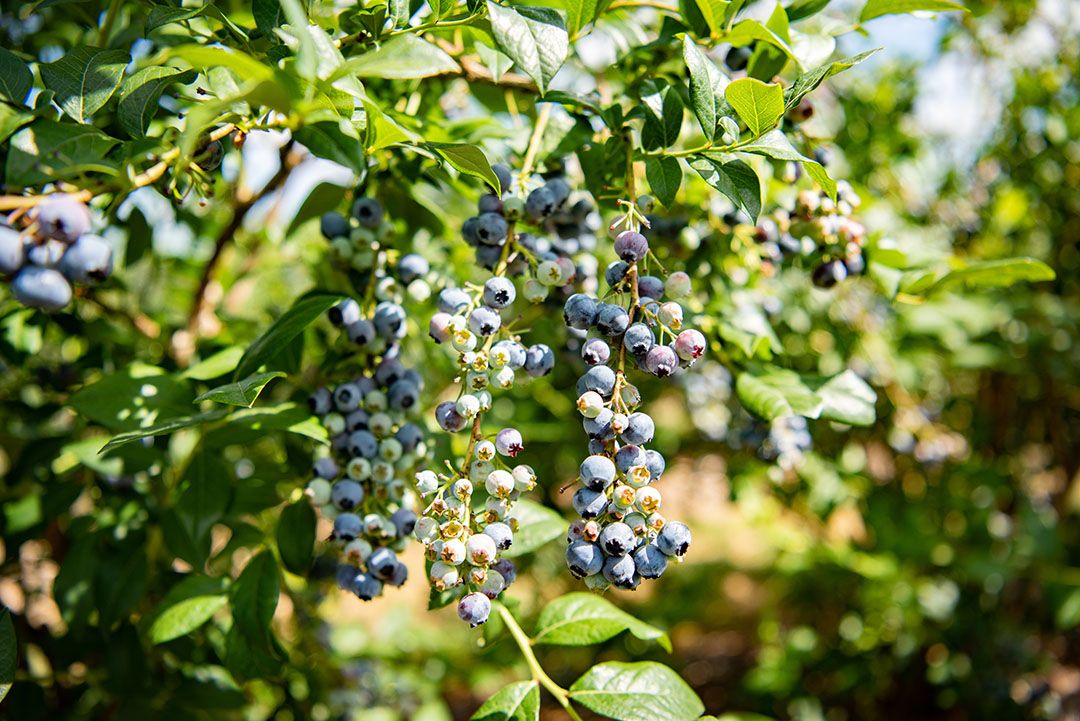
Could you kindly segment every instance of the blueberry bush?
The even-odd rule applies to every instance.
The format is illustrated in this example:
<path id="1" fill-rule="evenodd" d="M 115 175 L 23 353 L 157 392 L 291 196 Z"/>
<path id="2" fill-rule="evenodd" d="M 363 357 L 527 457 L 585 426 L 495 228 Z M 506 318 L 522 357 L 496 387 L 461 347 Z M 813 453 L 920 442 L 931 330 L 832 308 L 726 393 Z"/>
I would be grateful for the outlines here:
<path id="1" fill-rule="evenodd" d="M 0 502 L 0 717 L 16 719 L 416 719 L 656 721 L 895 718 L 1071 718 L 1080 708 L 1080 628 L 1077 288 L 1077 29 L 1066 3 L 961 4 L 945 0 L 563 0 L 538 6 L 490 0 L 215 0 L 39 0 L 0 11 Z"/>

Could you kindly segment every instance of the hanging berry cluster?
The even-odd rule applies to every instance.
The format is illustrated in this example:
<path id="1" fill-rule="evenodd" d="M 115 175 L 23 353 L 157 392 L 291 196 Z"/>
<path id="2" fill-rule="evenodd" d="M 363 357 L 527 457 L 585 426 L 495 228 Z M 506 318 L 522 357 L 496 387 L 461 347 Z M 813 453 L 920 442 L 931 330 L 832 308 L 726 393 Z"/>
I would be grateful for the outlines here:
<path id="1" fill-rule="evenodd" d="M 681 559 L 690 544 L 690 531 L 684 523 L 665 520 L 660 514 L 661 495 L 653 485 L 665 472 L 665 458 L 656 450 L 644 448 L 653 440 L 655 425 L 651 417 L 637 409 L 641 404 L 640 391 L 626 380 L 627 364 L 661 378 L 669 377 L 701 357 L 705 350 L 705 337 L 697 330 L 683 328 L 683 309 L 677 301 L 690 295 L 690 279 L 684 272 L 671 273 L 666 281 L 641 273 L 651 255 L 647 239 L 639 231 L 645 219 L 638 207 L 649 202 L 644 198 L 637 204 L 625 203 L 625 212 L 612 226 L 615 253 L 621 258 L 608 266 L 604 277 L 619 302 L 609 304 L 587 294 L 574 294 L 564 305 L 565 324 L 580 331 L 595 330 L 600 335 L 588 338 L 582 346 L 582 356 L 589 368 L 577 383 L 578 406 L 589 441 L 589 455 L 582 463 L 572 505 L 581 518 L 569 527 L 566 560 L 572 574 L 583 579 L 590 588 L 636 588 L 642 579 L 657 579 L 666 569 L 670 558 Z"/>
<path id="2" fill-rule="evenodd" d="M 528 302 L 542 302 L 553 288 L 566 288 L 579 278 L 578 267 L 570 256 L 589 244 L 592 206 L 587 200 L 570 204 L 571 188 L 563 177 L 548 178 L 521 198 L 520 194 L 536 182 L 524 171 L 515 181 L 508 167 L 496 165 L 494 169 L 504 193 L 485 195 L 479 201 L 479 215 L 469 218 L 462 227 L 465 240 L 476 248 L 477 263 L 493 273 L 482 285 L 444 288 L 438 296 L 438 311 L 430 322 L 430 334 L 437 343 L 449 345 L 457 354 L 461 385 L 458 399 L 441 403 L 434 414 L 441 429 L 454 434 L 469 428 L 470 438 L 463 460 L 442 476 L 428 470 L 417 475 L 417 491 L 425 498 L 432 498 L 417 524 L 416 535 L 427 547 L 429 578 L 436 591 L 463 593 L 458 605 L 459 617 L 474 626 L 487 621 L 491 603 L 516 576 L 511 562 L 498 556 L 512 544 L 517 525 L 513 511 L 514 502 L 537 483 L 534 471 L 529 465 L 510 465 L 525 446 L 519 430 L 505 427 L 492 436 L 484 433 L 483 416 L 492 406 L 492 392 L 511 388 L 520 374 L 537 378 L 552 372 L 555 355 L 546 344 L 524 345 L 513 324 L 503 322 L 519 295 L 515 278 L 524 277 L 520 293 Z M 481 507 L 476 501 L 481 492 L 486 496 Z"/>
<path id="3" fill-rule="evenodd" d="M 405 255 L 392 264 L 390 254 L 371 231 L 384 226 L 382 206 L 371 198 L 360 198 L 354 205 L 351 219 L 333 212 L 322 218 L 322 229 L 338 257 L 366 270 L 367 295 L 361 300 L 344 299 L 327 313 L 332 324 L 342 329 L 348 339 L 348 359 L 335 369 L 339 383 L 317 389 L 308 399 L 312 412 L 320 416 L 331 437 L 330 453 L 314 460 L 314 479 L 308 484 L 307 493 L 323 517 L 334 522 L 330 540 L 342 550 L 336 578 L 340 587 L 367 601 L 382 594 L 384 585 L 401 586 L 407 578 L 407 568 L 398 558 L 416 524 L 413 494 L 408 481 L 424 463 L 427 453 L 424 430 L 410 419 L 421 407 L 422 376 L 401 361 L 401 343 L 409 328 L 400 295 L 402 288 L 428 272 L 415 261 L 418 256 Z M 379 235 L 388 238 L 385 228 Z"/>
<path id="4" fill-rule="evenodd" d="M 11 293 L 22 305 L 47 311 L 58 311 L 67 306 L 73 297 L 73 284 L 88 285 L 104 281 L 111 275 L 113 267 L 112 248 L 104 239 L 91 233 L 91 216 L 86 204 L 67 194 L 57 193 L 43 198 L 26 216 L 29 222 L 23 232 L 0 221 L 0 278 L 10 278 Z"/>

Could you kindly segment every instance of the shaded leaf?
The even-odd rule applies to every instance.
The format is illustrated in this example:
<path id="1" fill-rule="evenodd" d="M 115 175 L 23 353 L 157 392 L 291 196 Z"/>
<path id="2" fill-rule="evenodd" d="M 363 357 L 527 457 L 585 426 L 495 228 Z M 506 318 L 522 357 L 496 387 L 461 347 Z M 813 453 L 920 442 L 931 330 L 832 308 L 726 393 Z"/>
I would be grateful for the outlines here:
<path id="1" fill-rule="evenodd" d="M 654 196 L 666 207 L 671 207 L 681 184 L 683 175 L 681 163 L 677 158 L 669 156 L 648 157 L 645 163 L 647 179 Z"/>
<path id="2" fill-rule="evenodd" d="M 154 612 L 149 623 L 148 635 L 152 643 L 157 644 L 169 641 L 192 632 L 203 624 L 228 602 L 222 579 L 196 575 L 192 575 L 173 586 Z"/>
<path id="3" fill-rule="evenodd" d="M 704 156 L 691 156 L 690 166 L 710 185 L 728 197 L 736 206 L 744 210 L 755 223 L 761 211 L 761 192 L 759 179 L 753 169 L 743 161 L 733 160 L 725 162 Z"/>
<path id="4" fill-rule="evenodd" d="M 367 163 L 364 145 L 351 121 L 344 119 L 336 122 L 328 120 L 306 124 L 295 133 L 294 138 L 318 156 L 339 163 L 359 175 L 365 171 Z"/>
<path id="5" fill-rule="evenodd" d="M 790 370 L 775 368 L 768 368 L 760 373 L 743 372 L 737 377 L 735 389 L 738 399 L 747 410 L 764 420 L 771 421 L 778 418 L 800 415 L 812 418 L 819 417 L 823 402 L 811 389 L 806 386 L 798 374 Z"/>
<path id="6" fill-rule="evenodd" d="M 234 372 L 234 378 L 238 379 L 249 375 L 274 358 L 284 347 L 324 313 L 344 297 L 339 294 L 326 294 L 320 293 L 303 297 L 284 313 L 257 339 L 248 348 Z"/>
<path id="7" fill-rule="evenodd" d="M 308 569 L 312 561 L 316 532 L 316 514 L 307 498 L 302 498 L 282 509 L 276 531 L 276 539 L 280 556 L 286 569 L 297 574 L 304 574 Z"/>
<path id="8" fill-rule="evenodd" d="M 0 703 L 4 700 L 14 682 L 17 665 L 17 641 L 10 611 L 5 607 L 0 613 Z"/>
<path id="9" fill-rule="evenodd" d="M 5 48 L 0 47 L 0 95 L 16 105 L 23 105 L 33 84 L 33 75 L 28 66 L 17 56 Z"/>
<path id="10" fill-rule="evenodd" d="M 119 141 L 90 126 L 59 122 L 42 118 L 35 121 L 12 136 L 8 150 L 5 179 L 10 186 L 35 186 L 62 179 L 71 178 L 91 170 L 105 169 L 111 171 L 115 169 L 115 164 L 106 159 L 106 155 Z"/>
<path id="11" fill-rule="evenodd" d="M 115 435 L 98 452 L 103 455 L 117 448 L 144 438 L 166 435 L 182 429 L 196 426 L 216 421 L 225 417 L 228 413 L 223 409 L 217 409 L 197 414 L 177 417 L 133 431 L 126 432 Z"/>
<path id="12" fill-rule="evenodd" d="M 874 424 L 876 416 L 875 408 L 876 394 L 866 381 L 849 369 L 830 379 L 823 385 L 817 389 L 817 394 L 822 402 L 820 417 L 852 425 L 867 426 Z"/>
<path id="13" fill-rule="evenodd" d="M 277 565 L 272 554 L 265 549 L 250 560 L 230 589 L 229 598 L 235 627 L 239 629 L 243 635 L 250 639 L 262 639 L 267 637 L 272 619 L 278 603 L 280 591 L 280 581 Z"/>
<path id="14" fill-rule="evenodd" d="M 83 46 L 73 49 L 57 61 L 39 66 L 39 70 L 44 87 L 55 92 L 55 101 L 68 116 L 82 124 L 95 112 L 103 107 L 119 86 L 130 57 L 126 51 L 115 49 L 105 49 Z"/>
<path id="15" fill-rule="evenodd" d="M 794 148 L 785 134 L 780 129 L 774 129 L 766 133 L 749 144 L 740 146 L 739 151 L 762 155 L 781 160 L 797 161 L 802 164 L 811 178 L 835 200 L 837 189 L 836 183 L 828 174 L 824 167 L 815 161 L 805 157 Z"/>
<path id="16" fill-rule="evenodd" d="M 566 523 L 561 515 L 547 507 L 528 500 L 521 500 L 515 506 L 513 515 L 518 519 L 519 527 L 514 536 L 513 545 L 502 554 L 507 557 L 515 557 L 532 552 L 561 535 L 565 530 Z"/>
<path id="17" fill-rule="evenodd" d="M 148 34 L 158 28 L 171 23 L 178 22 L 196 17 L 205 11 L 206 5 L 194 7 L 177 7 L 165 5 L 152 5 L 145 22 L 145 33 Z"/>
<path id="18" fill-rule="evenodd" d="M 152 66 L 143 69 L 125 79 L 121 86 L 117 110 L 120 124 L 128 134 L 134 137 L 142 137 L 158 106 L 158 102 L 165 89 L 172 83 L 186 84 L 195 80 L 197 74 L 193 71 L 183 71 L 167 66 Z"/>
<path id="19" fill-rule="evenodd" d="M 1005 287 L 1021 282 L 1036 282 L 1056 279 L 1056 272 L 1043 262 L 1033 258 L 1008 258 L 995 260 L 974 262 L 963 267 L 949 272 L 935 282 L 925 291 L 926 295 L 956 286 L 965 286 L 971 288 Z"/>

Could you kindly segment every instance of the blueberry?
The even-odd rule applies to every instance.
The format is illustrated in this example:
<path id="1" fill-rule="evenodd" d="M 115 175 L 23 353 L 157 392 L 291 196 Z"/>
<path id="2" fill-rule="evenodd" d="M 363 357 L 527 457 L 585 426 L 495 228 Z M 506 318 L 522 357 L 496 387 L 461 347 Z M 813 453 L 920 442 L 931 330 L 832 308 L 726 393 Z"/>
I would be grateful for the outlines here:
<path id="1" fill-rule="evenodd" d="M 665 555 L 670 556 L 681 557 L 686 553 L 691 542 L 691 531 L 684 523 L 671 521 L 665 524 L 657 536 L 656 545 Z"/>
<path id="2" fill-rule="evenodd" d="M 584 330 L 592 327 L 596 322 L 600 303 L 591 297 L 580 293 L 575 293 L 568 298 L 564 304 L 563 315 L 565 324 L 573 328 Z"/>
<path id="3" fill-rule="evenodd" d="M 662 279 L 655 276 L 648 275 L 639 277 L 638 282 L 638 288 L 639 296 L 654 299 L 660 299 L 664 292 L 665 285 Z"/>
<path id="4" fill-rule="evenodd" d="M 497 572 L 503 577 L 505 586 L 506 587 L 510 586 L 516 579 L 517 575 L 515 565 L 509 559 L 501 558 L 492 565 L 491 569 Z"/>
<path id="5" fill-rule="evenodd" d="M 356 200 L 352 207 L 352 216 L 363 226 L 370 229 L 374 229 L 379 227 L 383 220 L 384 215 L 382 205 L 376 200 L 371 198 L 361 197 Z"/>
<path id="6" fill-rule="evenodd" d="M 845 268 L 849 276 L 853 276 L 860 275 L 865 272 L 866 266 L 864 255 L 860 252 L 855 253 L 847 256 L 844 260 Z"/>
<path id="7" fill-rule="evenodd" d="M 629 415 L 626 430 L 621 434 L 624 441 L 631 444 L 640 445 L 645 444 L 651 441 L 654 435 L 655 429 L 655 424 L 651 417 L 644 413 L 639 412 Z"/>
<path id="8" fill-rule="evenodd" d="M 495 271 L 502 257 L 502 248 L 498 246 L 481 244 L 475 250 L 475 258 L 478 265 L 489 271 Z"/>
<path id="9" fill-rule="evenodd" d="M 530 376 L 536 377 L 547 375 L 554 367 L 555 359 L 554 354 L 550 348 L 544 344 L 534 344 L 527 349 L 524 367 L 526 371 Z"/>
<path id="10" fill-rule="evenodd" d="M 363 534 L 363 523 L 359 517 L 352 513 L 341 513 L 334 520 L 332 538 L 335 540 L 348 542 L 353 540 Z"/>
<path id="11" fill-rule="evenodd" d="M 602 571 L 605 578 L 614 585 L 621 588 L 628 588 L 633 585 L 633 578 L 636 571 L 636 567 L 634 561 L 630 555 L 623 555 L 621 556 L 611 556 L 606 559 L 603 566 Z"/>
<path id="12" fill-rule="evenodd" d="M 383 586 L 379 580 L 371 575 L 363 573 L 358 573 L 352 583 L 350 590 L 361 600 L 366 601 L 370 601 L 382 594 Z"/>
<path id="13" fill-rule="evenodd" d="M 395 438 L 400 442 L 405 453 L 412 453 L 424 439 L 423 430 L 417 425 L 413 423 L 404 423 L 395 434 Z"/>
<path id="14" fill-rule="evenodd" d="M 440 311 L 448 314 L 453 315 L 467 308 L 470 303 L 470 296 L 465 290 L 458 288 L 444 288 L 439 294 L 437 303 Z"/>
<path id="15" fill-rule="evenodd" d="M 492 193 L 481 195 L 478 202 L 478 210 L 479 214 L 490 213 L 495 213 L 502 214 L 503 210 L 503 202 L 499 196 Z"/>
<path id="16" fill-rule="evenodd" d="M 339 510 L 346 511 L 350 511 L 362 502 L 365 494 L 362 486 L 357 482 L 350 480 L 341 480 L 334 484 L 331 495 L 331 501 Z"/>
<path id="17" fill-rule="evenodd" d="M 346 332 L 350 341 L 362 347 L 366 346 L 374 342 L 376 335 L 376 329 L 374 324 L 370 321 L 366 319 L 361 319 L 349 324 L 346 328 Z"/>
<path id="18" fill-rule="evenodd" d="M 376 306 L 373 317 L 373 324 L 378 335 L 388 340 L 403 337 L 406 329 L 405 323 L 406 313 L 400 305 L 387 301 L 383 301 Z"/>
<path id="19" fill-rule="evenodd" d="M 637 543 L 632 529 L 627 524 L 620 522 L 615 522 L 603 528 L 598 539 L 598 543 L 606 554 L 612 556 L 621 556 L 630 552 Z"/>
<path id="20" fill-rule="evenodd" d="M 662 454 L 654 450 L 650 449 L 646 451 L 646 466 L 650 474 L 650 481 L 656 481 L 662 476 L 666 468 L 666 462 Z"/>
<path id="21" fill-rule="evenodd" d="M 374 459 L 378 451 L 378 441 L 374 435 L 368 430 L 358 430 L 349 434 L 348 443 L 348 450 L 352 456 L 365 458 L 369 460 Z"/>
<path id="22" fill-rule="evenodd" d="M 461 230 L 463 238 L 468 245 L 473 246 L 478 245 L 480 241 L 478 232 L 479 230 L 479 217 L 473 216 L 466 219 L 463 224 Z"/>
<path id="23" fill-rule="evenodd" d="M 57 311 L 68 305 L 72 297 L 72 288 L 63 275 L 56 270 L 31 266 L 27 266 L 20 270 L 11 283 L 11 293 L 22 305 L 47 311 Z"/>
<path id="24" fill-rule="evenodd" d="M 412 534 L 418 520 L 415 512 L 407 508 L 400 508 L 393 512 L 390 517 L 390 521 L 394 525 L 396 532 L 398 538 L 404 538 Z"/>
<path id="25" fill-rule="evenodd" d="M 491 601 L 483 593 L 473 592 L 464 596 L 459 602 L 457 611 L 460 618 L 474 628 L 479 625 L 485 623 L 489 616 L 491 609 Z"/>
<path id="26" fill-rule="evenodd" d="M 385 547 L 381 547 L 374 550 L 367 560 L 367 566 L 370 573 L 381 580 L 386 580 L 392 576 L 395 567 L 399 562 L 393 551 Z"/>
<path id="27" fill-rule="evenodd" d="M 86 205 L 68 195 L 62 194 L 54 194 L 46 197 L 31 211 L 31 218 L 37 223 L 37 232 L 42 237 L 57 240 L 66 243 L 72 243 L 91 229 L 91 215 Z"/>
<path id="28" fill-rule="evenodd" d="M 464 429 L 468 422 L 467 419 L 458 412 L 454 401 L 444 401 L 438 405 L 435 411 L 435 415 L 437 423 L 444 431 L 451 432 L 456 432 Z"/>
<path id="29" fill-rule="evenodd" d="M 607 365 L 597 365 L 588 369 L 579 379 L 576 385 L 576 390 L 579 396 L 589 391 L 595 391 L 606 399 L 611 397 L 616 381 L 616 372 Z"/>
<path id="30" fill-rule="evenodd" d="M 86 234 L 78 239 L 67 249 L 59 263 L 59 269 L 71 282 L 86 284 L 105 281 L 111 274 L 113 267 L 112 248 L 105 240 L 96 235 Z"/>
<path id="31" fill-rule="evenodd" d="M 629 264 L 624 261 L 620 260 L 613 262 L 607 266 L 604 276 L 607 284 L 610 288 L 615 289 L 623 284 L 627 273 L 629 269 Z"/>
<path id="32" fill-rule="evenodd" d="M 581 464 L 579 468 L 579 476 L 581 481 L 586 488 L 595 491 L 602 491 L 614 483 L 616 472 L 616 466 L 608 457 L 600 455 L 589 455 Z"/>
<path id="33" fill-rule="evenodd" d="M 388 387 L 400 380 L 404 379 L 406 373 L 406 369 L 399 359 L 395 357 L 384 356 L 376 368 L 374 374 L 374 380 L 379 386 Z M 417 385 L 414 380 L 414 385 Z"/>
<path id="34" fill-rule="evenodd" d="M 308 399 L 308 406 L 312 413 L 316 415 L 325 415 L 331 412 L 333 408 L 333 398 L 329 388 L 321 387 L 311 394 Z"/>
<path id="35" fill-rule="evenodd" d="M 468 326 L 471 331 L 479 336 L 486 337 L 495 334 L 501 326 L 501 318 L 498 312 L 493 309 L 486 306 L 479 306 L 470 313 L 468 320 Z"/>
<path id="36" fill-rule="evenodd" d="M 480 243 L 493 246 L 501 245 L 507 237 L 508 227 L 507 221 L 500 215 L 496 213 L 485 213 L 478 216 L 478 221 L 476 227 L 476 235 Z"/>
<path id="37" fill-rule="evenodd" d="M 511 169 L 504 164 L 496 163 L 491 166 L 492 170 L 498 179 L 501 193 L 505 193 L 509 192 L 512 182 L 512 176 Z"/>
<path id="38" fill-rule="evenodd" d="M 399 279 L 406 285 L 417 279 L 426 275 L 430 270 L 430 266 L 427 260 L 421 255 L 414 253 L 403 255 L 399 260 L 396 268 Z"/>
<path id="39" fill-rule="evenodd" d="M 448 313 L 441 311 L 433 315 L 429 323 L 429 336 L 437 343 L 444 343 L 450 339 L 450 333 L 449 324 L 452 316 Z"/>
<path id="40" fill-rule="evenodd" d="M 668 560 L 667 556 L 659 549 L 658 545 L 650 543 L 642 546 L 633 553 L 633 558 L 637 572 L 642 578 L 649 579 L 659 578 L 667 568 Z"/>
<path id="41" fill-rule="evenodd" d="M 357 409 L 362 401 L 362 395 L 358 386 L 352 383 L 345 383 L 336 387 L 333 393 L 333 397 L 335 408 L 342 413 L 347 413 Z"/>
<path id="42" fill-rule="evenodd" d="M 496 354 L 505 355 L 508 359 L 507 366 L 513 369 L 519 369 L 525 366 L 527 359 L 527 351 L 523 345 L 517 341 L 507 340 L 496 342 L 492 349 L 492 355 Z"/>
<path id="43" fill-rule="evenodd" d="M 624 261 L 628 263 L 635 263 L 645 258 L 649 249 L 648 241 L 643 234 L 633 231 L 624 231 L 617 236 L 614 243 L 614 249 L 616 254 Z"/>
<path id="44" fill-rule="evenodd" d="M 14 275 L 22 266 L 25 260 L 23 240 L 18 231 L 5 225 L 0 225 L 0 276 Z"/>
<path id="45" fill-rule="evenodd" d="M 351 590 L 353 583 L 361 571 L 354 566 L 347 564 L 339 564 L 335 571 L 335 575 L 337 586 L 343 590 Z"/>
<path id="46" fill-rule="evenodd" d="M 612 422 L 614 414 L 611 410 L 606 409 L 594 418 L 587 418 L 583 419 L 583 427 L 588 436 L 594 438 L 607 439 L 613 437 Z"/>
<path id="47" fill-rule="evenodd" d="M 517 429 L 511 428 L 504 428 L 496 434 L 495 444 L 497 452 L 501 455 L 511 457 L 516 457 L 520 452 L 524 450 L 523 440 L 521 434 Z"/>
<path id="48" fill-rule="evenodd" d="M 542 221 L 552 214 L 555 210 L 558 204 L 555 195 L 546 187 L 540 187 L 530 192 L 526 198 L 525 205 L 526 213 L 536 222 Z"/>
<path id="49" fill-rule="evenodd" d="M 567 566 L 573 576 L 580 579 L 600 573 L 604 565 L 605 559 L 600 547 L 593 543 L 580 540 L 572 543 L 567 547 L 565 556 Z"/>
<path id="50" fill-rule="evenodd" d="M 348 219 L 339 213 L 335 212 L 327 212 L 320 217 L 320 231 L 325 238 L 331 240 L 338 238 L 348 238 L 351 230 Z"/>
<path id="51" fill-rule="evenodd" d="M 602 304 L 597 315 L 596 326 L 601 333 L 608 336 L 614 336 L 623 334 L 629 325 L 630 321 L 629 316 L 626 310 L 620 306 L 611 304 Z"/>
<path id="52" fill-rule="evenodd" d="M 570 184 L 563 177 L 555 177 L 548 180 L 544 186 L 554 199 L 554 208 L 557 209 L 565 204 L 569 197 L 571 190 Z"/>
<path id="53" fill-rule="evenodd" d="M 572 505 L 574 509 L 582 518 L 589 519 L 598 517 L 605 509 L 608 503 L 606 495 L 602 492 L 595 491 L 588 488 L 580 488 L 575 493 L 572 499 Z"/>
<path id="54" fill-rule="evenodd" d="M 587 446 L 587 449 L 589 453 L 594 455 L 603 453 L 606 449 L 606 445 L 605 441 L 598 438 L 589 438 Z"/>
<path id="55" fill-rule="evenodd" d="M 830 288 L 846 278 L 848 274 L 847 268 L 841 260 L 835 259 L 823 263 L 814 270 L 812 276 L 812 280 L 815 286 L 822 288 Z"/>
<path id="56" fill-rule="evenodd" d="M 41 267 L 54 268 L 59 265 L 68 247 L 64 242 L 50 239 L 42 242 L 29 245 L 26 249 L 26 258 L 29 263 Z"/>
<path id="57" fill-rule="evenodd" d="M 390 571 L 388 576 L 385 580 L 386 584 L 396 587 L 400 587 L 406 582 L 408 575 L 408 569 L 406 565 L 398 561 Z"/>
<path id="58" fill-rule="evenodd" d="M 638 445 L 628 444 L 621 447 L 615 454 L 615 462 L 616 466 L 620 472 L 625 474 L 632 468 L 640 466 L 647 465 L 647 452 Z"/>
<path id="59" fill-rule="evenodd" d="M 644 323 L 637 322 L 629 327 L 623 337 L 623 344 L 626 349 L 634 355 L 639 356 L 645 355 L 653 346 L 655 342 L 651 329 Z"/>
<path id="60" fill-rule="evenodd" d="M 486 525 L 483 531 L 484 534 L 492 538 L 498 550 L 506 550 L 512 545 L 513 537 L 513 533 L 511 529 L 507 524 L 500 522 L 494 522 Z"/>
<path id="61" fill-rule="evenodd" d="M 610 357 L 610 347 L 607 342 L 599 338 L 593 338 L 588 340 L 583 344 L 581 352 L 583 358 L 587 365 L 593 366 L 606 363 Z"/>
<path id="62" fill-rule="evenodd" d="M 346 327 L 355 322 L 361 320 L 362 316 L 361 309 L 357 301 L 351 298 L 346 298 L 331 308 L 328 312 L 328 318 L 333 325 L 339 327 Z"/>
<path id="63" fill-rule="evenodd" d="M 513 282 L 504 277 L 497 276 L 488 279 L 484 284 L 483 295 L 484 303 L 492 308 L 497 309 L 505 308 L 513 303 L 516 297 L 516 290 Z"/>
<path id="64" fill-rule="evenodd" d="M 676 353 L 671 347 L 664 345 L 656 345 L 645 355 L 644 364 L 646 370 L 656 376 L 662 378 L 670 376 L 679 365 L 679 359 Z"/>
<path id="65" fill-rule="evenodd" d="M 401 379 L 394 382 L 389 388 L 387 392 L 387 398 L 390 408 L 400 411 L 406 411 L 416 406 L 419 401 L 419 389 L 410 381 L 405 379 Z"/>

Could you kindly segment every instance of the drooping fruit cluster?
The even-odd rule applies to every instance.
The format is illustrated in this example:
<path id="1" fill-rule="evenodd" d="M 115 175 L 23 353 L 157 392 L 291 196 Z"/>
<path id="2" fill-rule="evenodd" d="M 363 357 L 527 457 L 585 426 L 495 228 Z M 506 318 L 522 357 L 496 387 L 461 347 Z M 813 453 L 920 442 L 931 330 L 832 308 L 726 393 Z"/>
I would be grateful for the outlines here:
<path id="1" fill-rule="evenodd" d="M 498 556 L 512 544 L 517 525 L 512 506 L 522 493 L 534 488 L 537 479 L 531 466 L 510 464 L 525 446 L 519 430 L 505 427 L 492 436 L 485 435 L 482 416 L 492 408 L 492 391 L 510 389 L 520 374 L 537 378 L 551 372 L 556 357 L 546 344 L 523 345 L 511 322 L 503 322 L 519 295 L 513 275 L 526 275 L 520 294 L 533 303 L 544 299 L 551 288 L 567 286 L 578 273 L 568 255 L 543 249 L 536 237 L 516 232 L 520 223 L 531 222 L 537 226 L 571 222 L 565 211 L 571 188 L 562 178 L 552 178 L 522 199 L 510 192 L 501 197 L 489 194 L 480 199 L 480 214 L 467 220 L 462 235 L 477 248 L 478 264 L 494 272 L 483 284 L 441 290 L 437 310 L 430 323 L 430 336 L 437 342 L 451 346 L 457 355 L 461 386 L 458 399 L 441 403 L 434 412 L 440 428 L 452 434 L 469 429 L 470 439 L 463 459 L 448 476 L 425 471 L 417 475 L 417 491 L 430 501 L 417 524 L 416 535 L 427 547 L 430 581 L 437 592 L 463 593 L 458 605 L 459 617 L 474 626 L 485 622 L 491 610 L 491 603 L 517 575 L 511 562 Z M 495 170 L 504 189 L 521 188 L 521 181 L 514 183 L 509 169 L 496 165 Z M 589 215 L 582 206 L 575 205 L 579 214 Z"/>
<path id="2" fill-rule="evenodd" d="M 681 559 L 690 544 L 690 531 L 685 524 L 665 520 L 660 514 L 661 495 L 653 484 L 661 478 L 667 463 L 658 451 L 644 447 L 654 439 L 654 419 L 639 410 L 641 399 L 638 389 L 626 381 L 627 363 L 658 377 L 665 378 L 690 365 L 705 352 L 705 337 L 697 330 L 683 329 L 683 310 L 677 301 L 690 295 L 690 278 L 683 272 L 672 273 L 666 280 L 641 273 L 649 254 L 648 240 L 638 231 L 643 218 L 638 205 L 627 203 L 625 214 L 613 224 L 615 253 L 621 258 L 608 266 L 604 277 L 620 302 L 610 304 L 584 294 L 571 295 L 564 307 L 564 319 L 569 327 L 598 333 L 584 342 L 581 353 L 589 368 L 577 383 L 578 406 L 589 441 L 589 455 L 582 463 L 572 505 L 581 518 L 569 527 L 566 560 L 571 573 L 596 590 L 610 586 L 635 589 L 642 579 L 658 578 L 666 569 L 670 559 Z"/>
<path id="3" fill-rule="evenodd" d="M 47 311 L 59 311 L 69 304 L 73 295 L 72 284 L 87 285 L 104 281 L 111 275 L 113 267 L 112 248 L 104 239 L 91 233 L 91 215 L 86 205 L 70 195 L 58 193 L 43 198 L 27 215 L 29 223 L 22 232 L 5 223 L 0 223 L 0 278 L 10 279 L 11 294 L 23 305 Z"/>
<path id="4" fill-rule="evenodd" d="M 863 249 L 866 234 L 864 226 L 852 216 L 862 201 L 847 182 L 838 181 L 836 202 L 824 191 L 802 190 L 798 194 L 792 211 L 778 210 L 769 218 L 762 219 L 755 228 L 754 237 L 768 262 L 779 264 L 786 255 L 805 255 L 815 260 L 816 264 L 812 272 L 812 281 L 817 287 L 830 288 L 848 277 L 862 274 L 866 267 Z"/>
<path id="5" fill-rule="evenodd" d="M 308 495 L 324 517 L 334 522 L 331 539 L 343 552 L 336 578 L 340 587 L 367 601 L 381 595 L 384 585 L 401 586 L 407 578 L 407 568 L 398 558 L 415 526 L 414 497 L 409 481 L 424 464 L 427 453 L 424 429 L 411 419 L 421 408 L 422 375 L 414 369 L 405 367 L 401 359 L 401 343 L 408 330 L 406 312 L 400 304 L 400 288 L 418 277 L 416 263 L 404 255 L 389 273 L 389 254 L 375 242 L 365 244 L 372 253 L 367 284 L 370 295 L 361 301 L 345 298 L 328 312 L 329 320 L 346 334 L 352 358 L 335 369 L 335 375 L 346 380 L 318 389 L 308 398 L 312 412 L 320 416 L 331 437 L 330 453 L 314 460 L 314 478 L 307 486 Z M 363 198 L 353 208 L 361 226 L 369 215 L 383 216 L 378 202 Z M 324 215 L 323 230 L 329 239 L 349 237 L 349 231 L 334 226 L 329 233 Z"/>

